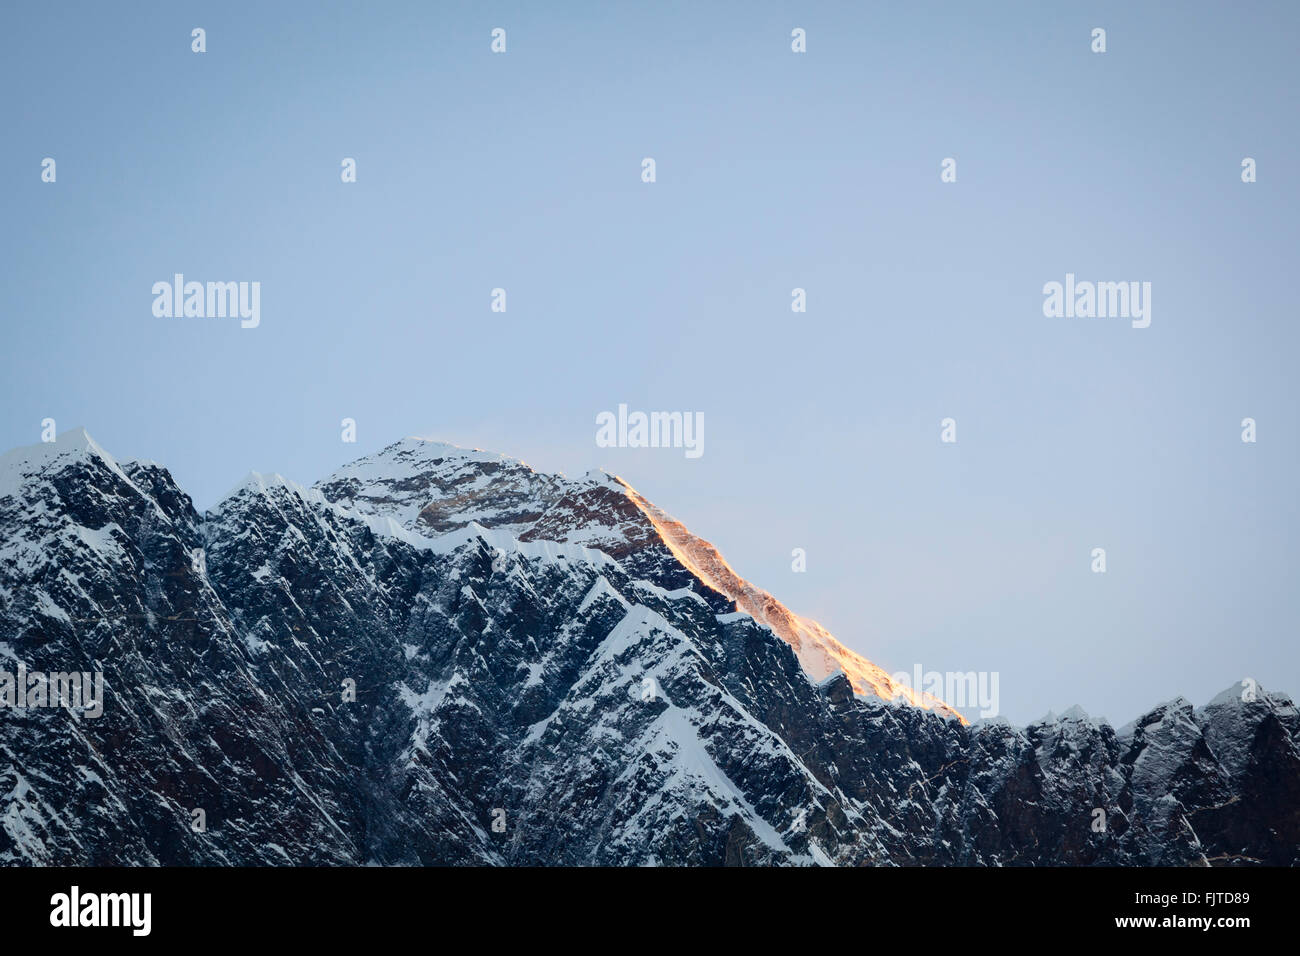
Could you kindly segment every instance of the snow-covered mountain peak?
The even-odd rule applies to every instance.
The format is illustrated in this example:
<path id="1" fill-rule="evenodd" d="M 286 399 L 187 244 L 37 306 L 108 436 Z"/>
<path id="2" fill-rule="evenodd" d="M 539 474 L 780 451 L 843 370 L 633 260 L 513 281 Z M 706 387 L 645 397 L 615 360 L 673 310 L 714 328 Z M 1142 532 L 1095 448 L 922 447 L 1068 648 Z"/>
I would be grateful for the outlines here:
<path id="1" fill-rule="evenodd" d="M 57 436 L 55 441 L 38 443 L 13 449 L 0 456 L 0 496 L 17 493 L 23 484 L 34 477 L 50 474 L 67 464 L 86 459 L 97 459 L 124 480 L 128 480 L 117 461 L 95 441 L 83 427 L 66 430 Z"/>
<path id="2" fill-rule="evenodd" d="M 965 718 L 941 700 L 894 681 L 888 672 L 845 646 L 818 622 L 793 613 L 771 594 L 744 579 L 731 568 L 717 548 L 643 497 L 622 478 L 596 469 L 577 479 L 538 472 L 520 461 L 502 455 L 411 437 L 349 464 L 314 485 L 330 502 L 365 514 L 382 515 L 417 533 L 434 536 L 462 529 L 471 523 L 508 532 L 526 541 L 548 541 L 597 549 L 626 564 L 634 572 L 669 590 L 687 585 L 719 596 L 770 629 L 794 649 L 806 673 L 816 682 L 842 670 L 855 693 L 889 699 L 899 698 L 965 722 Z"/>
<path id="3" fill-rule="evenodd" d="M 324 503 L 325 499 L 319 492 L 305 487 L 278 473 L 269 473 L 265 474 L 251 471 L 242 479 L 209 510 L 209 516 L 219 515 L 230 506 L 233 501 L 246 494 L 266 495 L 277 489 L 283 489 L 300 496 L 307 500 Z"/>
<path id="4" fill-rule="evenodd" d="M 392 444 L 373 455 L 353 461 L 314 485 L 330 500 L 363 512 L 388 516 L 406 528 L 432 534 L 456 530 L 475 520 L 486 526 L 509 525 L 521 531 L 539 517 L 547 503 L 556 496 L 558 479 L 540 474 L 521 461 L 488 451 L 464 448 L 445 442 L 409 437 Z"/>
<path id="5" fill-rule="evenodd" d="M 1209 701 L 1205 708 L 1224 706 L 1240 706 L 1259 697 L 1267 696 L 1262 687 L 1247 678 L 1230 685 Z"/>
<path id="6" fill-rule="evenodd" d="M 467 447 L 443 440 L 422 436 L 407 436 L 386 447 L 371 457 L 375 459 L 385 458 L 439 461 L 451 458 L 458 458 L 470 460 L 509 462 L 522 465 L 524 463 L 505 455 L 476 447 Z"/>

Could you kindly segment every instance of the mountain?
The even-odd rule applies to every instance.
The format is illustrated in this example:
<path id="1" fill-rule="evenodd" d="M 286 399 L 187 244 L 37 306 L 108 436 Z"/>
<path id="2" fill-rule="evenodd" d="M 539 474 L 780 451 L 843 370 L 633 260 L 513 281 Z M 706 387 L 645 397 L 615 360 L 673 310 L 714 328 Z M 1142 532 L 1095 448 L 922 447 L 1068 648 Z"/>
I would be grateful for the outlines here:
<path id="1" fill-rule="evenodd" d="M 1286 695 L 1237 684 L 1200 709 L 1180 699 L 1159 706 L 1120 731 L 1075 709 L 1020 729 L 998 721 L 969 726 L 940 700 L 912 700 L 879 669 L 733 571 L 718 552 L 614 476 L 547 476 L 503 456 L 407 438 L 306 488 L 278 476 L 252 475 L 203 515 L 161 465 L 115 459 L 81 431 L 0 457 L 0 861 L 11 864 L 242 865 L 321 864 L 846 864 L 1294 864 L 1300 861 L 1300 716 Z M 28 674 L 102 673 L 103 708 L 5 706 L 3 678 L 22 669 Z"/>
<path id="2" fill-rule="evenodd" d="M 617 477 L 595 472 L 577 481 L 537 473 L 521 462 L 478 450 L 468 450 L 441 442 L 407 439 L 350 464 L 315 486 L 328 500 L 367 514 L 391 517 L 406 528 L 428 536 L 464 528 L 473 522 L 485 528 L 503 530 L 524 541 L 551 541 L 583 545 L 615 558 L 632 572 L 666 588 L 686 587 L 724 596 L 731 610 L 742 611 L 767 626 L 794 649 L 805 670 L 818 681 L 842 671 L 856 692 L 892 699 L 898 696 L 966 722 L 959 713 L 940 700 L 895 682 L 884 670 L 841 644 L 818 622 L 795 615 L 771 595 L 738 576 L 712 544 L 696 536 Z"/>

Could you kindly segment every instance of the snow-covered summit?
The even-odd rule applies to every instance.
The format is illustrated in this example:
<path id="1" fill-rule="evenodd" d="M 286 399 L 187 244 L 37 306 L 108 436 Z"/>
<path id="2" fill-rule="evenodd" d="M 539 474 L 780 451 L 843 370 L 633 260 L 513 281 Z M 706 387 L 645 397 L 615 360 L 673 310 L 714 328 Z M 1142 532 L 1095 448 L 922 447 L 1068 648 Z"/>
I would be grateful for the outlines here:
<path id="1" fill-rule="evenodd" d="M 577 479 L 538 472 L 515 458 L 424 439 L 407 438 L 347 465 L 313 486 L 334 503 L 368 514 L 383 515 L 420 534 L 439 534 L 460 529 L 471 523 L 507 531 L 524 540 L 542 540 L 598 549 L 647 576 L 671 575 L 658 583 L 674 589 L 687 582 L 719 596 L 773 631 L 794 649 L 808 676 L 816 682 L 843 671 L 856 693 L 891 699 L 898 697 L 963 721 L 962 716 L 940 700 L 897 683 L 886 670 L 845 646 L 818 622 L 793 613 L 774 596 L 736 574 L 713 544 L 694 534 L 615 475 L 594 470 Z"/>
<path id="2" fill-rule="evenodd" d="M 494 526 L 507 525 L 521 531 L 540 515 L 548 502 L 556 496 L 559 480 L 538 473 L 521 461 L 503 455 L 410 436 L 348 464 L 313 485 L 331 500 L 367 513 L 384 514 L 409 529 L 435 534 L 457 529 L 473 521 Z"/>
<path id="3" fill-rule="evenodd" d="M 0 455 L 0 496 L 16 493 L 24 483 L 33 478 L 52 473 L 64 465 L 89 458 L 96 459 L 127 481 L 117 460 L 97 443 L 83 427 L 77 427 L 58 434 L 56 440 L 15 448 Z"/>

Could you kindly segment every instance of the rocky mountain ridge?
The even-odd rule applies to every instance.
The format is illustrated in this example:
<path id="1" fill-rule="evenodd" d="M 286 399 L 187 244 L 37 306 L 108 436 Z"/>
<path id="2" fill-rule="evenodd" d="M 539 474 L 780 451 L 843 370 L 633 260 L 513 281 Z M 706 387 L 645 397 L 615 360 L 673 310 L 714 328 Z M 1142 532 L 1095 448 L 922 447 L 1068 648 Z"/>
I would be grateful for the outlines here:
<path id="1" fill-rule="evenodd" d="M 1295 864 L 1300 858 L 1300 716 L 1286 695 L 1237 684 L 1200 709 L 1181 699 L 1163 704 L 1119 731 L 1076 710 L 1020 729 L 996 721 L 972 727 L 871 684 L 875 665 L 831 666 L 837 648 L 773 598 L 732 573 L 718 553 L 612 476 L 543 476 L 505 457 L 406 439 L 309 487 L 255 474 L 202 516 L 161 465 L 114 459 L 81 431 L 0 457 L 0 671 L 103 673 L 106 703 L 98 719 L 74 707 L 0 708 L 0 861 L 9 864 L 409 864 L 814 865 Z"/>

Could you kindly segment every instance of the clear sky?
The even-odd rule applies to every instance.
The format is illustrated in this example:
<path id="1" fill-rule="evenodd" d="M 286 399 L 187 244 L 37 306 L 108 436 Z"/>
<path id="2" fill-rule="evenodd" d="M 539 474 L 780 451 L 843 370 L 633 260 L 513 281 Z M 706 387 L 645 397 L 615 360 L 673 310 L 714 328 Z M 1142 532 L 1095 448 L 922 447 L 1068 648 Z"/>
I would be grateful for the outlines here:
<path id="1" fill-rule="evenodd" d="M 1180 693 L 1199 705 L 1243 675 L 1300 694 L 1296 287 L 1300 6 L 1293 3 L 566 3 L 9 4 L 0 18 L 0 156 L 1 448 L 37 442 L 42 418 L 85 428 L 114 455 L 160 460 L 205 508 L 254 468 L 307 482 L 409 433 L 510 453 L 546 470 L 610 469 L 721 548 L 736 569 L 888 670 L 998 671 L 1002 713 L 1020 723 L 1076 703 L 1119 724 Z M 1043 285 L 1069 273 L 1083 280 L 1152 282 L 1151 323 L 1043 316 Z M 261 282 L 261 322 L 154 317 L 152 286 L 180 271 L 190 280 Z M 704 451 L 597 448 L 594 416 L 617 407 L 704 413 Z M 340 442 L 341 418 L 357 420 L 357 444 Z M 340 182 L 342 158 L 356 158 L 357 183 Z M 807 289 L 807 313 L 791 313 L 792 288 Z M 490 52 L 492 28 L 507 30 L 507 53 Z M 957 420 L 957 443 L 939 441 L 943 418 Z M 957 183 L 939 181 L 944 158 L 957 159 Z M 1241 182 L 1242 158 L 1257 160 L 1258 182 Z M 1242 418 L 1257 420 L 1258 442 L 1241 442 Z M 1106 548 L 1107 573 L 1092 573 L 1092 548 Z M 507 289 L 507 312 L 489 311 L 495 287 Z M 1091 52 L 1093 27 L 1106 29 L 1107 53 Z M 657 182 L 641 182 L 642 158 L 656 159 Z M 206 29 L 206 53 L 191 52 L 192 28 Z M 807 53 L 791 52 L 793 28 L 806 29 Z M 807 572 L 791 571 L 793 548 L 807 550 Z M 41 182 L 43 158 L 56 159 L 57 181 Z"/>

